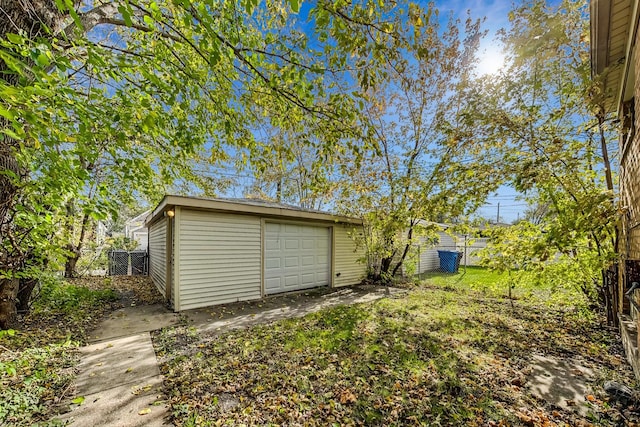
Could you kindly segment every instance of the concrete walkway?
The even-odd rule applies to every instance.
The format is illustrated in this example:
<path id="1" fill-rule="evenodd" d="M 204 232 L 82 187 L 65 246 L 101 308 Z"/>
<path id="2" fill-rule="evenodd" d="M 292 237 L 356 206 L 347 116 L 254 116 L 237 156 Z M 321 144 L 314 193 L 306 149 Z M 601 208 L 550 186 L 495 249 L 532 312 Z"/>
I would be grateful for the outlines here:
<path id="1" fill-rule="evenodd" d="M 83 401 L 79 404 L 73 404 L 71 411 L 57 418 L 74 426 L 109 426 L 122 427 L 167 425 L 168 411 L 162 389 L 162 379 L 149 332 L 179 323 L 181 318 L 161 305 L 129 307 L 114 312 L 89 335 L 93 344 L 80 348 L 81 356 L 73 397 Z M 361 286 L 337 290 L 321 289 L 269 298 L 258 302 L 232 304 L 221 307 L 194 310 L 183 312 L 183 318 L 200 332 L 215 333 L 279 320 L 285 318 L 298 317 L 333 306 L 373 301 L 386 296 L 404 295 L 405 291 L 373 286 Z"/>
<path id="2" fill-rule="evenodd" d="M 168 415 L 162 392 L 162 381 L 149 331 L 178 324 L 180 320 L 178 315 L 169 311 L 162 305 L 127 307 L 113 312 L 88 336 L 92 344 L 80 349 L 81 359 L 75 384 L 74 398 L 84 399 L 81 403 L 72 405 L 72 410 L 58 418 L 75 426 L 159 426 L 166 425 L 163 421 Z"/>
<path id="3" fill-rule="evenodd" d="M 591 369 L 582 365 L 579 360 L 571 359 L 565 360 L 550 356 L 533 355 L 531 370 L 528 380 L 528 387 L 534 395 L 557 407 L 567 410 L 576 412 L 584 417 L 588 415 L 591 407 L 586 397 L 589 393 L 590 385 L 594 379 L 594 374 Z"/>

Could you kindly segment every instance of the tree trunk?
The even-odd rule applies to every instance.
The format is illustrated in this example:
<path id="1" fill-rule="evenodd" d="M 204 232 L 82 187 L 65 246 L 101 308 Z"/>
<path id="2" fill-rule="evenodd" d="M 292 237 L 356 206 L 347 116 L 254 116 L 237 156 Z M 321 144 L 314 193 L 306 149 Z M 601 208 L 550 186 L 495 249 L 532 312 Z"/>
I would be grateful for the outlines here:
<path id="1" fill-rule="evenodd" d="M 17 323 L 17 310 L 16 305 L 19 286 L 19 279 L 14 279 L 2 278 L 0 281 L 0 330 L 9 329 L 15 327 Z"/>
<path id="2" fill-rule="evenodd" d="M 395 267 L 393 271 L 392 276 L 395 276 L 399 270 L 402 266 L 407 255 L 408 255 L 410 248 L 410 243 L 406 243 L 403 253 L 399 261 Z M 411 241 L 413 233 L 413 222 L 412 220 L 411 226 L 408 231 L 407 237 L 409 242 Z"/>
<path id="3" fill-rule="evenodd" d="M 65 273 L 64 278 L 74 278 L 78 276 L 76 265 L 80 257 L 79 251 L 74 251 L 72 256 L 67 258 L 65 264 Z"/>
<path id="4" fill-rule="evenodd" d="M 25 231 L 15 229 L 13 222 L 13 215 L 20 196 L 20 184 L 27 176 L 27 172 L 18 165 L 14 151 L 19 149 L 21 142 L 2 134 L 0 141 L 0 240 L 0 270 L 16 274 L 24 267 L 25 261 L 29 256 L 29 251 L 19 247 L 22 241 L 15 238 L 16 234 Z M 0 23 L 0 38 L 4 39 L 7 33 L 18 33 L 23 30 L 29 38 L 33 38 L 50 36 L 52 30 L 57 30 L 65 21 L 65 14 L 59 10 L 55 1 L 50 0 L 17 1 L 13 0 L 0 0 L 0 9 L 3 13 Z M 18 294 L 21 280 L 2 278 L 0 282 L 0 329 L 7 329 L 16 325 L 17 315 Z M 0 79 L 9 86 L 19 86 L 19 74 L 11 72 L 6 62 L 0 59 Z M 0 120 L 0 128 L 11 128 L 9 121 L 3 116 Z"/>
<path id="5" fill-rule="evenodd" d="M 382 257 L 379 277 L 375 278 L 378 280 L 383 280 L 381 279 L 387 280 L 389 279 L 388 274 L 393 260 L 393 256 L 388 257 L 383 258 Z"/>
<path id="6" fill-rule="evenodd" d="M 33 291 L 38 283 L 38 279 L 32 278 L 26 279 L 20 279 L 19 284 L 19 288 L 17 296 L 18 300 L 17 305 L 17 311 L 21 313 L 29 311 L 30 307 L 31 296 Z"/>
<path id="7" fill-rule="evenodd" d="M 72 255 L 68 257 L 65 263 L 65 278 L 73 278 L 78 276 L 77 267 L 77 262 L 81 256 L 81 252 L 86 238 L 90 217 L 86 212 L 83 216 L 78 244 L 74 246 L 71 242 L 68 246 L 67 249 Z M 68 214 L 70 218 L 73 218 L 73 210 L 68 207 Z"/>

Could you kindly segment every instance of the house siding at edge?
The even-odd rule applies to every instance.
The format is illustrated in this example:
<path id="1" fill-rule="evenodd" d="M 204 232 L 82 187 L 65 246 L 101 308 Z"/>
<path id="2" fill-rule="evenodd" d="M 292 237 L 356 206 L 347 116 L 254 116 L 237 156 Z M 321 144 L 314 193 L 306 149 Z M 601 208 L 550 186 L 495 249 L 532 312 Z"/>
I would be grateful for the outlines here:
<path id="1" fill-rule="evenodd" d="M 362 250 L 357 248 L 352 234 L 361 232 L 362 223 L 359 219 L 337 216 L 321 212 L 309 211 L 256 201 L 244 201 L 167 196 L 148 217 L 150 277 L 163 295 L 168 296 L 175 311 L 179 311 L 227 303 L 260 299 L 266 295 L 325 286 L 338 287 L 358 284 L 366 275 L 366 266 L 359 261 L 363 256 Z"/>
<path id="2" fill-rule="evenodd" d="M 622 339 L 628 360 L 633 367 L 636 377 L 640 380 L 640 355 L 637 348 L 640 319 L 638 312 L 624 295 L 634 282 L 640 282 L 640 54 L 636 47 L 640 41 L 638 26 L 640 19 L 640 0 L 592 0 L 590 4 L 591 16 L 591 58 L 592 74 L 602 76 L 608 111 L 615 111 L 622 126 L 619 137 L 619 196 L 618 245 L 616 249 L 619 261 L 616 274 L 611 275 L 610 294 L 613 320 L 619 323 Z M 640 291 L 631 297 L 637 302 Z"/>

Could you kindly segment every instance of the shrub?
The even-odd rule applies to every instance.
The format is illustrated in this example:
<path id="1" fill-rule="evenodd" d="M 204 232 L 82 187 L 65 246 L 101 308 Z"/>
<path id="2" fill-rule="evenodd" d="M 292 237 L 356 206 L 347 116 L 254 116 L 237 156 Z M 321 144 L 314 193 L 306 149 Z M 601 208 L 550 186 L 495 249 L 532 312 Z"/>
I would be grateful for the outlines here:
<path id="1" fill-rule="evenodd" d="M 98 308 L 102 307 L 105 302 L 110 302 L 117 299 L 117 294 L 113 289 L 94 290 L 81 286 L 72 285 L 55 276 L 44 276 L 41 280 L 39 293 L 33 303 L 32 312 L 32 316 L 47 316 L 51 315 L 58 316 L 66 316 L 72 319 L 80 319 L 88 317 Z"/>

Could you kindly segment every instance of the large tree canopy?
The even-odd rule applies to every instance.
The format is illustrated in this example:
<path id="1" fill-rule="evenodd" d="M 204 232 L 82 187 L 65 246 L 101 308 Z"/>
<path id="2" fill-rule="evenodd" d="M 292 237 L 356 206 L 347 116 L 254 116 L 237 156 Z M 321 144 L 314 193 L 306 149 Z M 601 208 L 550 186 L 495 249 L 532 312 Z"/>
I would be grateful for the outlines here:
<path id="1" fill-rule="evenodd" d="M 297 1 L 231 2 L 148 0 L 99 1 L 81 4 L 63 0 L 35 2 L 3 1 L 0 33 L 0 115 L 2 119 L 2 176 L 0 223 L 0 300 L 0 328 L 13 319 L 4 315 L 15 302 L 17 278 L 32 276 L 46 263 L 74 255 L 65 241 L 70 233 L 59 233 L 74 211 L 99 219 L 114 211 L 123 199 L 144 195 L 154 201 L 174 182 L 194 183 L 193 157 L 215 164 L 239 153 L 260 162 L 259 156 L 250 156 L 257 146 L 254 130 L 262 122 L 285 130 L 298 127 L 297 117 L 322 138 L 315 138 L 325 153 L 348 145 L 358 116 L 354 97 L 337 83 L 352 71 L 364 85 L 373 85 L 380 76 L 377 65 L 381 58 L 397 55 L 388 46 L 396 31 L 387 21 L 391 6 L 367 2 L 318 2 L 304 12 L 306 21 L 297 19 Z"/>
<path id="2" fill-rule="evenodd" d="M 339 205 L 344 212 L 367 217 L 365 238 L 371 273 L 375 278 L 388 279 L 399 272 L 419 236 L 434 232 L 433 227 L 424 227 L 430 222 L 459 219 L 473 212 L 500 181 L 500 175 L 495 173 L 495 158 L 485 155 L 488 149 L 478 140 L 459 115 L 461 98 L 464 89 L 476 77 L 475 62 L 479 42 L 483 34 L 479 22 L 469 18 L 464 22 L 452 18 L 447 21 L 432 4 L 425 8 L 415 5 L 409 7 L 408 19 L 398 18 L 394 24 L 405 37 L 394 40 L 393 48 L 402 55 L 386 59 L 382 65 L 386 77 L 373 88 L 365 88 L 363 132 L 373 149 L 364 148 L 364 161 L 359 164 L 347 163 L 341 179 Z"/>
<path id="3" fill-rule="evenodd" d="M 537 219 L 535 233 L 527 224 L 520 226 L 521 232 L 498 231 L 496 238 L 505 241 L 494 250 L 493 261 L 511 252 L 514 259 L 497 261 L 504 268 L 535 269 L 541 278 L 547 272 L 554 272 L 548 266 L 553 262 L 565 265 L 566 276 L 555 273 L 553 280 L 568 281 L 574 276 L 578 285 L 591 295 L 595 293 L 594 284 L 603 269 L 614 257 L 616 211 L 614 203 L 615 177 L 609 161 L 610 146 L 615 143 L 615 128 L 608 122 L 597 81 L 591 81 L 588 38 L 587 2 L 565 1 L 551 5 L 541 0 L 517 7 L 510 14 L 511 26 L 499 34 L 507 54 L 508 64 L 500 74 L 480 82 L 471 91 L 466 116 L 477 135 L 485 137 L 500 154 L 505 164 L 503 172 L 508 181 L 535 206 L 543 207 L 542 213 Z M 522 262 L 522 254 L 527 254 L 528 262 Z M 521 248 L 517 251 L 505 249 L 513 246 Z M 581 270 L 580 274 L 572 274 L 577 269 Z"/>

